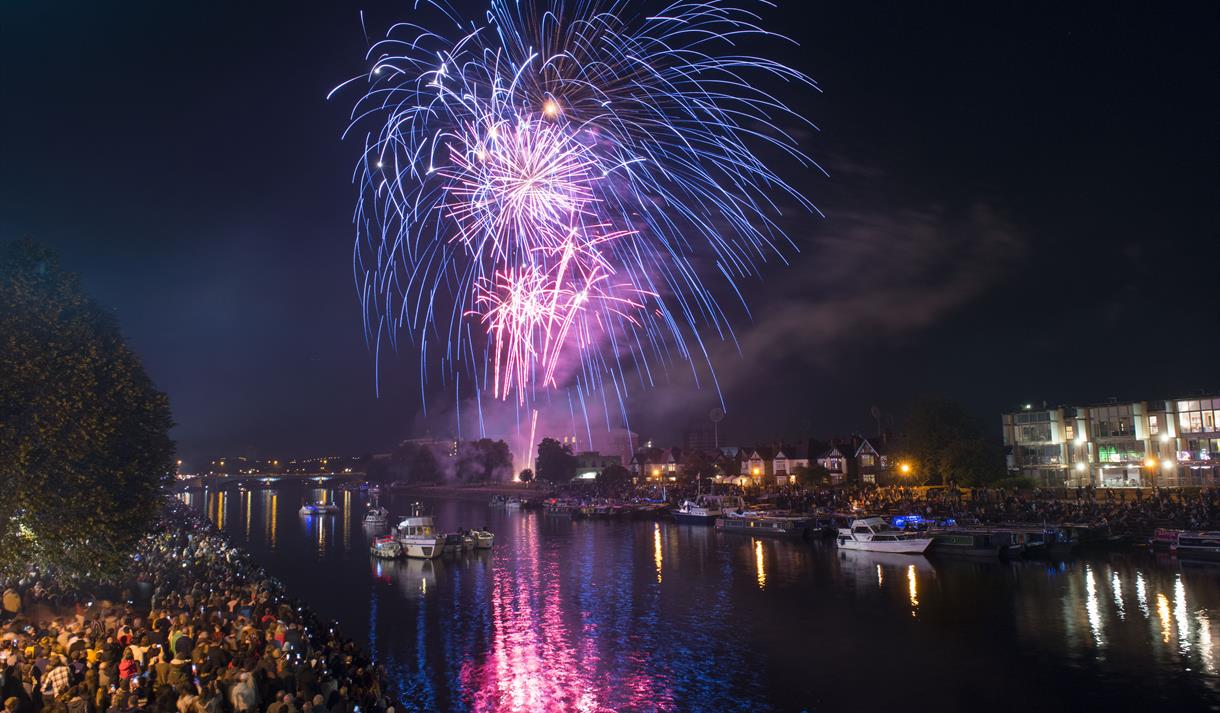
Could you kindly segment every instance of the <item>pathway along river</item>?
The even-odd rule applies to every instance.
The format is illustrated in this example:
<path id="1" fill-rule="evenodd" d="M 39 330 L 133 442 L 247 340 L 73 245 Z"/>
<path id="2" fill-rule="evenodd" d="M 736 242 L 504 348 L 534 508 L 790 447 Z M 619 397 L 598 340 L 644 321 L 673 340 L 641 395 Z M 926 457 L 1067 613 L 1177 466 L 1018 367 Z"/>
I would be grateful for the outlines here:
<path id="1" fill-rule="evenodd" d="M 426 500 L 442 529 L 488 525 L 497 534 L 493 551 L 433 561 L 376 561 L 368 555 L 369 534 L 360 524 L 367 504 L 362 493 L 283 487 L 273 490 L 226 490 L 184 495 L 322 616 L 337 619 L 346 633 L 367 644 L 402 693 L 408 711 L 810 710 L 829 711 L 922 709 L 944 711 L 1220 710 L 1220 567 L 1182 563 L 1137 552 L 1051 562 L 981 563 L 835 551 L 834 543 L 766 540 L 667 522 L 575 521 L 538 512 L 497 510 L 475 500 Z M 301 517 L 300 504 L 325 497 L 341 505 L 337 516 Z M 382 498 L 393 513 L 406 511 L 408 497 Z"/>

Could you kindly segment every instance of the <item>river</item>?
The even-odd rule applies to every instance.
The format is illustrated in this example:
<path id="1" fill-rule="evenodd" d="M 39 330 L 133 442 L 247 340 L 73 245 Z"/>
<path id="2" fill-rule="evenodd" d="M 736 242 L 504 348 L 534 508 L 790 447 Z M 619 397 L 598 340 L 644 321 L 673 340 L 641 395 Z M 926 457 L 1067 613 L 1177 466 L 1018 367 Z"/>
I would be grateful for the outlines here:
<path id="1" fill-rule="evenodd" d="M 226 490 L 184 495 L 294 593 L 374 652 L 411 711 L 767 711 L 824 711 L 920 709 L 943 711 L 1220 710 L 1220 567 L 1183 563 L 1138 552 L 1083 557 L 1064 561 L 976 562 L 837 551 L 832 543 L 761 539 L 661 521 L 575 521 L 534 511 L 505 511 L 476 500 L 425 500 L 443 530 L 487 525 L 497 536 L 492 551 L 430 561 L 377 561 L 368 555 L 369 534 L 361 524 L 367 501 L 360 492 L 282 487 L 275 490 Z M 325 498 L 341 505 L 338 515 L 301 517 L 301 503 Z M 406 495 L 381 499 L 395 514 L 408 510 Z"/>

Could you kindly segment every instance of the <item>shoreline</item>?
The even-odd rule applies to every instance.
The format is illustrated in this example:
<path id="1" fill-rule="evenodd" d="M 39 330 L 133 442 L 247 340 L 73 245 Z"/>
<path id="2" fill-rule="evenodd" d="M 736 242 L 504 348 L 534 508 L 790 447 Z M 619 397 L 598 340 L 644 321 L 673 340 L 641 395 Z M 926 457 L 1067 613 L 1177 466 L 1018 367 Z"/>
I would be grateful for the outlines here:
<path id="1" fill-rule="evenodd" d="M 543 497 L 549 494 L 548 490 L 522 483 L 506 484 L 455 485 L 448 484 L 413 485 L 407 488 L 392 490 L 383 490 L 381 495 L 404 495 L 426 497 L 450 497 L 469 500 L 487 500 L 493 495 Z"/>

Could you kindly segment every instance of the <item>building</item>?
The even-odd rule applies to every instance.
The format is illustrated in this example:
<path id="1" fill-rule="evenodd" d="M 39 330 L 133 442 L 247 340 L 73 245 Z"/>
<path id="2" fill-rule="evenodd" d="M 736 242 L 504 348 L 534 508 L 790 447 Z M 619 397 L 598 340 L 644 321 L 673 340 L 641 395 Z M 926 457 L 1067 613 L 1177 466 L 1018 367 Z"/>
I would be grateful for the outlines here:
<path id="1" fill-rule="evenodd" d="M 703 427 L 697 427 L 682 432 L 682 448 L 684 452 L 694 451 L 711 452 L 718 450 L 717 435 L 713 428 Z"/>
<path id="2" fill-rule="evenodd" d="M 876 484 L 882 481 L 891 468 L 890 460 L 885 448 L 884 444 L 876 445 L 866 438 L 861 438 L 855 450 L 853 457 L 856 472 L 860 483 L 867 484 Z"/>
<path id="3" fill-rule="evenodd" d="M 1002 414 L 1003 435 L 1010 472 L 1027 477 L 1043 487 L 1168 487 L 1214 485 L 1220 483 L 1220 464 L 1215 459 L 1220 446 L 1220 395 L 1169 400 L 1117 402 L 1080 406 L 1035 407 L 1030 403 L 1018 411 Z"/>
<path id="4" fill-rule="evenodd" d="M 828 449 L 822 451 L 816 458 L 816 462 L 829 473 L 830 482 L 835 485 L 843 483 L 847 479 L 849 471 L 849 464 L 855 454 L 849 455 L 850 450 L 845 446 L 841 446 L 833 443 Z"/>
<path id="5" fill-rule="evenodd" d="M 600 476 L 605 469 L 614 466 L 622 466 L 622 458 L 617 455 L 604 455 L 595 451 L 587 451 L 576 454 L 576 477 L 580 479 L 591 480 Z"/>

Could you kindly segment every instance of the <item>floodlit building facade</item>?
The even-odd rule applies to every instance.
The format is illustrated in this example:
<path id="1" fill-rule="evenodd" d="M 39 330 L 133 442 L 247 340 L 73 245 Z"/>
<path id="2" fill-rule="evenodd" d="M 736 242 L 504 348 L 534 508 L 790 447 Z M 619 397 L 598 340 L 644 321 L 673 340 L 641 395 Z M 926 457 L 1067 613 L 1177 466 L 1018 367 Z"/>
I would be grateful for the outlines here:
<path id="1" fill-rule="evenodd" d="M 1220 395 L 1206 397 L 1130 402 L 1112 402 L 1087 406 L 1027 407 L 1002 415 L 1003 434 L 1010 472 L 1028 477 L 1043 487 L 1161 487 L 1210 486 L 1220 484 Z"/>

